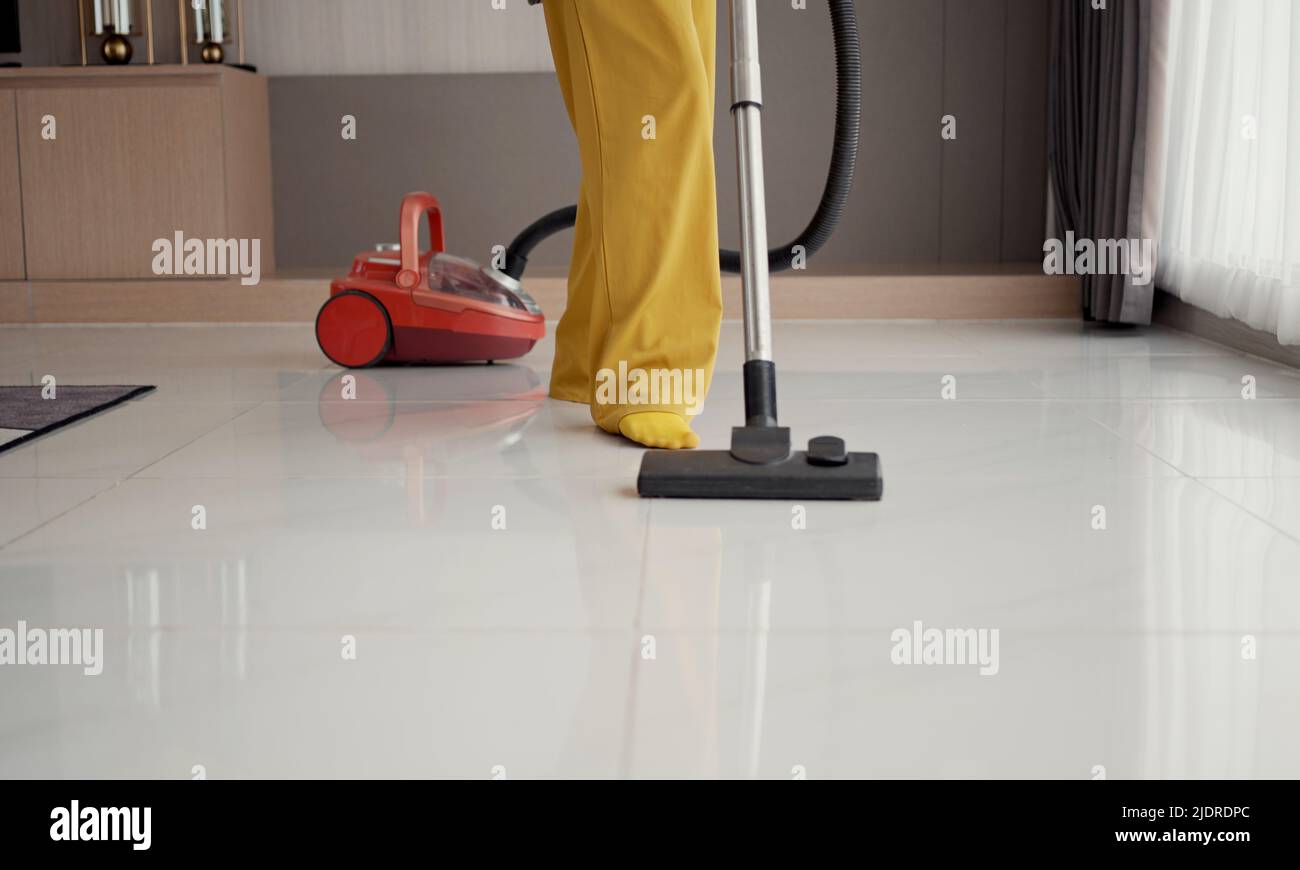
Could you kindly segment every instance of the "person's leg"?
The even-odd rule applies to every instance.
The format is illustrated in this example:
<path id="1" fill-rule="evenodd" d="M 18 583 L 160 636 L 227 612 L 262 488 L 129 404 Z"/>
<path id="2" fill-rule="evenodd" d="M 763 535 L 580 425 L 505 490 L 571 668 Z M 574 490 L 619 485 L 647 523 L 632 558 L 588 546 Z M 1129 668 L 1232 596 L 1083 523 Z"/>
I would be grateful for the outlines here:
<path id="1" fill-rule="evenodd" d="M 556 349 L 552 367 L 549 396 L 561 400 L 589 404 L 592 397 L 592 382 L 589 363 L 589 344 L 591 310 L 596 289 L 595 274 L 595 244 L 593 237 L 585 180 L 578 199 L 569 275 L 566 308 L 555 330 Z M 571 122 L 576 129 L 569 35 L 558 3 L 544 3 L 550 42 L 560 88 Z"/>
<path id="2" fill-rule="evenodd" d="M 709 108 L 710 124 L 712 125 L 715 113 L 716 91 L 716 70 L 717 50 L 716 46 L 717 8 L 716 0 L 692 0 L 692 14 L 701 55 L 709 85 Z"/>
<path id="3" fill-rule="evenodd" d="M 592 306 L 597 292 L 595 243 L 592 230 L 591 211 L 587 203 L 587 190 L 584 182 L 579 196 L 568 280 L 566 308 L 555 330 L 556 349 L 552 367 L 549 395 L 554 399 L 589 404 L 592 399 L 592 385 L 589 342 Z"/>
<path id="4" fill-rule="evenodd" d="M 547 0 L 548 26 L 562 30 L 572 88 L 574 121 L 579 141 L 594 247 L 594 291 L 590 309 L 588 377 L 596 386 L 621 372 L 670 373 L 676 383 L 691 383 L 697 394 L 634 398 L 617 391 L 593 389 L 592 417 L 600 427 L 652 446 L 687 447 L 699 442 L 688 426 L 689 410 L 698 409 L 712 374 L 721 315 L 712 134 L 713 85 L 703 43 L 712 40 L 713 26 L 701 29 L 698 0 L 642 0 L 610 3 L 605 0 Z"/>

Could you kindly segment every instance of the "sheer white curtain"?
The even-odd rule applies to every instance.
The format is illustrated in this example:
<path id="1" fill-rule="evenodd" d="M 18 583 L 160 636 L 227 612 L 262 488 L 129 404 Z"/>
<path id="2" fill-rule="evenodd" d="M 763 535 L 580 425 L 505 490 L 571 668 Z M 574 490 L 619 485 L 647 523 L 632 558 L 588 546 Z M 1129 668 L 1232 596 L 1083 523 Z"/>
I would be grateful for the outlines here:
<path id="1" fill-rule="evenodd" d="M 1189 303 L 1277 335 L 1283 344 L 1300 344 L 1300 3 L 1295 0 L 1172 0 L 1170 10 L 1164 121 L 1165 175 L 1157 284 Z"/>

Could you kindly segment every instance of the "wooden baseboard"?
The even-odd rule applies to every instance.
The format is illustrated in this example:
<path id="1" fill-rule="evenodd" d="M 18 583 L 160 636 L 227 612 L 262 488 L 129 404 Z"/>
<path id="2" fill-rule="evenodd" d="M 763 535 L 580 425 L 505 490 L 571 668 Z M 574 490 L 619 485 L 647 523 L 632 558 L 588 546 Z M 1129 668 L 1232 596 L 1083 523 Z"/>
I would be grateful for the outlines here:
<path id="1" fill-rule="evenodd" d="M 71 281 L 0 282 L 0 322 L 41 324 L 58 323 L 199 323 L 310 322 L 328 294 L 328 280 L 300 278 L 272 278 L 248 288 L 235 279 L 223 280 Z"/>
<path id="2" fill-rule="evenodd" d="M 1280 345 L 1276 336 L 1255 329 L 1237 320 L 1220 317 L 1213 313 L 1196 307 L 1165 291 L 1157 291 L 1153 307 L 1153 322 L 1250 354 L 1293 367 L 1300 368 L 1300 346 Z"/>
<path id="3" fill-rule="evenodd" d="M 855 274 L 782 274 L 772 278 L 772 312 L 776 319 L 1007 319 L 1075 317 L 1078 311 L 1078 280 L 1067 276 L 1045 276 L 1036 267 L 871 267 Z M 311 322 L 328 293 L 329 274 L 290 273 L 263 279 L 259 286 L 245 287 L 235 280 L 66 281 L 0 282 L 0 323 L 236 323 Z M 529 277 L 524 283 L 551 320 L 558 318 L 565 306 L 566 280 L 563 275 L 542 273 Z M 724 277 L 724 317 L 739 320 L 742 311 L 739 280 L 733 276 Z"/>

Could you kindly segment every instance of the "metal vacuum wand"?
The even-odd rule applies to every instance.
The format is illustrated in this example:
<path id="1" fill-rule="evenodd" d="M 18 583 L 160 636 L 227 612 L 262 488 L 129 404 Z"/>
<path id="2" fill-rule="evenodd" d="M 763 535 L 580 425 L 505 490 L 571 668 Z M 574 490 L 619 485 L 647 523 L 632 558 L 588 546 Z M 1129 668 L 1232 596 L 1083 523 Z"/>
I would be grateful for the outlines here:
<path id="1" fill-rule="evenodd" d="M 731 0 L 731 97 L 739 180 L 741 231 L 742 279 L 744 290 L 746 360 L 772 360 L 771 348 L 768 250 L 761 122 L 762 100 L 761 67 L 758 56 L 758 36 L 755 0 Z"/>
<path id="2" fill-rule="evenodd" d="M 753 426 L 777 426 L 777 416 L 771 332 L 770 285 L 761 120 L 762 92 L 756 0 L 730 0 L 731 97 L 738 171 L 739 206 L 741 226 L 741 270 L 745 347 L 744 377 L 747 424 Z"/>

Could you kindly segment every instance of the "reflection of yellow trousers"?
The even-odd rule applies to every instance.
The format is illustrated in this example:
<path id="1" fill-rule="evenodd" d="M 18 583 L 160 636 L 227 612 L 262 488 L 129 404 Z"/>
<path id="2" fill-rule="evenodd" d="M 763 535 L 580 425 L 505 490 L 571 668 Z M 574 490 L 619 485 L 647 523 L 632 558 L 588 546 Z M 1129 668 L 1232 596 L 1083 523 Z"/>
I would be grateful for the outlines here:
<path id="1" fill-rule="evenodd" d="M 639 411 L 686 412 L 661 395 L 659 404 L 605 404 L 593 389 L 600 372 L 635 371 L 703 371 L 705 385 L 711 380 L 721 316 L 713 131 L 716 26 L 716 0 L 545 0 L 546 19 L 561 89 L 579 144 L 583 174 L 568 287 L 568 305 L 556 331 L 557 348 L 551 383 L 552 397 L 590 403 L 594 421 L 612 433 L 625 415 Z"/>

